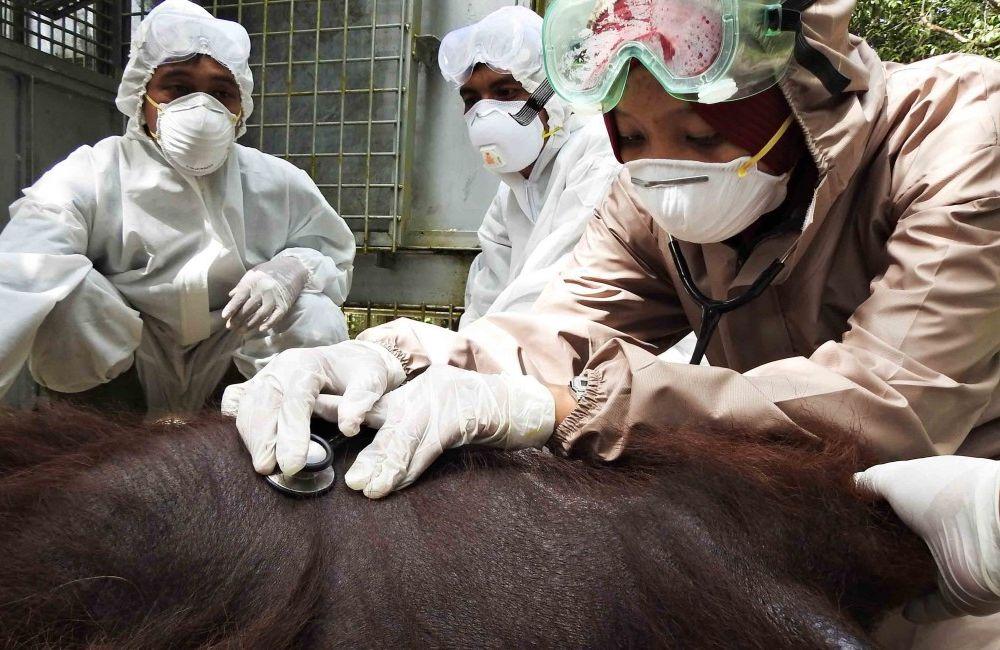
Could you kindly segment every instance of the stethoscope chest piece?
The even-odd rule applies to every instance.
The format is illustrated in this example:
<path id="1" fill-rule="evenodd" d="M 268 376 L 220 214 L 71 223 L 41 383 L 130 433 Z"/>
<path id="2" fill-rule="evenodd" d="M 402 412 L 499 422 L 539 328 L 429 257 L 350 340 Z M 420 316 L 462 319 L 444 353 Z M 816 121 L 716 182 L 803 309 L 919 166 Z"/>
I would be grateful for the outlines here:
<path id="1" fill-rule="evenodd" d="M 333 456 L 332 449 L 327 441 L 315 435 L 311 435 L 307 463 L 300 472 L 294 475 L 288 475 L 278 472 L 265 477 L 268 483 L 277 490 L 289 496 L 302 497 L 313 497 L 322 495 L 333 487 L 336 475 L 332 466 Z"/>

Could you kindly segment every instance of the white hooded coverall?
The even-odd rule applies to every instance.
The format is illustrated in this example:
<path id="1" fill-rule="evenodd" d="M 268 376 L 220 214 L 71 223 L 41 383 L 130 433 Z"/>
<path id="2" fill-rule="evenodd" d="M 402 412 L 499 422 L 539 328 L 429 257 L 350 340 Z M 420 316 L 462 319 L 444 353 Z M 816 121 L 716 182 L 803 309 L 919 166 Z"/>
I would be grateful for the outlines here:
<path id="1" fill-rule="evenodd" d="M 477 234 L 482 251 L 473 261 L 468 276 L 465 295 L 465 311 L 460 322 L 460 330 L 487 314 L 531 311 L 542 290 L 557 277 L 622 167 L 613 154 L 602 116 L 578 114 L 556 94 L 546 104 L 548 138 L 527 179 L 518 172 L 498 174 L 502 181 Z M 541 54 L 541 17 L 524 7 L 503 7 L 479 22 L 446 35 L 439 62 L 446 79 L 457 85 L 465 82 L 476 64 L 483 63 L 495 70 L 506 70 L 529 92 L 534 92 L 545 79 Z M 693 333 L 662 355 L 671 362 L 688 363 L 696 341 Z M 498 47 L 498 42 L 510 43 L 510 47 Z"/>
<path id="2" fill-rule="evenodd" d="M 576 113 L 556 95 L 545 104 L 548 135 L 527 179 L 520 172 L 498 173 L 501 182 L 477 235 L 483 252 L 473 260 L 466 285 L 465 308 L 460 328 L 491 312 L 529 311 L 544 287 L 557 275 L 561 265 L 580 238 L 583 230 L 620 170 L 600 115 L 585 117 Z M 523 7 L 504 7 L 490 14 L 477 23 L 450 32 L 443 41 L 438 60 L 444 77 L 457 87 L 466 82 L 477 64 L 486 64 L 495 70 L 508 72 L 530 94 L 545 80 L 541 54 L 542 17 Z"/>
<path id="3" fill-rule="evenodd" d="M 347 338 L 346 321 L 340 309 L 349 291 L 355 247 L 354 236 L 305 172 L 280 159 L 234 143 L 221 169 L 200 178 L 181 174 L 165 161 L 156 143 L 144 132 L 140 99 L 158 61 L 146 61 L 135 44 L 119 90 L 118 107 L 129 119 L 126 133 L 78 149 L 43 175 L 10 209 L 11 221 L 0 235 L 0 394 L 6 393 L 25 361 L 36 381 L 55 392 L 81 392 L 111 380 L 135 364 L 150 413 L 199 409 L 234 360 L 242 375 L 250 377 L 283 349 L 336 343 Z M 309 270 L 308 282 L 291 311 L 269 331 L 244 333 L 228 331 L 220 315 L 232 288 L 248 270 L 276 256 L 295 256 Z M 233 71 L 241 90 L 245 118 L 252 109 L 249 67 Z M 203 9 L 185 0 L 166 0 L 160 7 L 208 15 Z M 155 9 L 143 24 L 156 18 Z"/>
<path id="4" fill-rule="evenodd" d="M 555 95 L 546 105 L 550 132 L 558 128 L 548 139 L 528 178 L 516 172 L 500 174 L 501 183 L 477 233 L 482 251 L 471 264 L 466 287 L 465 310 L 460 322 L 460 330 L 484 315 L 503 312 L 529 312 L 549 282 L 558 276 L 598 206 L 602 203 L 621 167 L 613 155 L 603 120 L 600 116 L 584 116 L 573 112 Z M 691 334 L 661 355 L 665 360 L 688 364 L 696 342 L 695 334 Z M 537 87 L 530 79 L 524 87 Z"/>
<path id="5" fill-rule="evenodd" d="M 582 117 L 571 112 L 554 96 L 548 103 L 549 129 L 560 128 L 547 141 L 528 178 L 524 178 L 519 172 L 500 174 L 501 183 L 477 233 L 482 251 L 473 262 L 467 279 L 465 310 L 461 323 L 463 327 L 489 313 L 530 310 L 542 290 L 557 273 L 562 262 L 578 241 L 595 209 L 603 199 L 619 169 L 619 165 L 613 156 L 603 122 L 599 117 Z"/>

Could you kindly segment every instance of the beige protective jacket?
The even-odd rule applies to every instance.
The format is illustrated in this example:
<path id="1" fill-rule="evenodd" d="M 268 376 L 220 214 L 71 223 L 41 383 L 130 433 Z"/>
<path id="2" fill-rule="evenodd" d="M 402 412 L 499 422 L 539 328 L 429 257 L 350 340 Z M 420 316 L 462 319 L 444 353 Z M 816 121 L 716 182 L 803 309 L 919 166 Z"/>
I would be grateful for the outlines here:
<path id="1" fill-rule="evenodd" d="M 785 269 L 759 299 L 724 317 L 707 353 L 713 368 L 665 363 L 655 357 L 700 323 L 700 310 L 683 290 L 667 249 L 667 237 L 638 203 L 626 175 L 619 177 L 574 252 L 575 263 L 545 290 L 531 315 L 493 315 L 458 334 L 403 319 L 362 334 L 395 350 L 411 375 L 436 362 L 489 372 L 527 372 L 550 384 L 561 384 L 584 372 L 591 381 L 576 410 L 556 429 L 550 447 L 615 459 L 636 426 L 667 431 L 684 424 L 769 426 L 779 422 L 818 436 L 833 428 L 853 430 L 869 440 L 884 460 L 957 452 L 1000 458 L 1000 63 L 979 56 L 949 55 L 909 65 L 883 63 L 864 41 L 848 34 L 850 0 L 818 0 L 803 15 L 804 37 L 851 81 L 845 93 L 834 99 L 814 75 L 796 64 L 781 86 L 804 132 L 820 176 L 802 229 L 763 240 L 742 264 L 727 244 L 682 245 L 700 290 L 718 299 L 740 295 L 767 265 L 790 250 Z"/>

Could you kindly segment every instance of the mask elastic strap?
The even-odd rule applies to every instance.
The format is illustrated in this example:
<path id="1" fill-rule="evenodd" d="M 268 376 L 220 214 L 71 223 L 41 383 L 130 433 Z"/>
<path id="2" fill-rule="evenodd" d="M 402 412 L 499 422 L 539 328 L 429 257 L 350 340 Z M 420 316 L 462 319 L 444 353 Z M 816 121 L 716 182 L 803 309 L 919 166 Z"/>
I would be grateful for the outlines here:
<path id="1" fill-rule="evenodd" d="M 558 126 L 550 130 L 543 132 L 543 138 L 545 141 L 557 133 L 563 130 L 563 126 Z"/>
<path id="2" fill-rule="evenodd" d="M 151 98 L 148 93 L 144 93 L 144 99 L 150 103 L 153 107 L 159 111 L 161 110 L 161 105 Z M 150 136 L 156 141 L 159 141 L 158 132 L 153 132 L 150 128 L 149 132 Z"/>
<path id="3" fill-rule="evenodd" d="M 158 103 L 149 96 L 148 93 L 144 93 L 144 99 L 149 102 L 152 106 L 158 110 L 161 110 L 161 104 Z M 239 113 L 234 116 L 230 118 L 234 125 L 234 126 L 239 125 L 242 118 L 242 105 Z M 152 134 L 155 140 L 157 138 L 157 134 Z"/>
<path id="4" fill-rule="evenodd" d="M 774 135 L 757 154 L 739 166 L 737 170 L 737 174 L 740 178 L 744 178 L 751 168 L 752 168 L 773 149 L 785 134 L 794 121 L 794 117 L 790 114 Z"/>

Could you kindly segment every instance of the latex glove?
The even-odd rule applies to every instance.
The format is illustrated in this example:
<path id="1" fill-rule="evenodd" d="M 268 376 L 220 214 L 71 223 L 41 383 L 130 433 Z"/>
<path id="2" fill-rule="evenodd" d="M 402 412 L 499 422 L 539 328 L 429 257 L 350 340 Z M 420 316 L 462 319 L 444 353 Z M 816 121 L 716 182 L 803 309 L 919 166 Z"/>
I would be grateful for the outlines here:
<path id="1" fill-rule="evenodd" d="M 279 256 L 248 271 L 229 293 L 231 299 L 221 313 L 228 329 L 259 327 L 259 331 L 265 331 L 286 315 L 300 295 L 308 279 L 308 270 L 300 260 L 291 256 Z"/>
<path id="2" fill-rule="evenodd" d="M 339 406 L 343 398 L 341 396 L 322 394 L 314 407 L 314 415 L 330 422 L 337 423 L 339 416 Z M 385 424 L 389 401 L 389 392 L 377 401 L 373 405 L 364 415 L 363 424 L 372 429 L 379 429 Z"/>
<path id="3" fill-rule="evenodd" d="M 381 345 L 362 341 L 347 341 L 332 346 L 288 350 L 280 353 L 260 372 L 249 381 L 227 387 L 222 398 L 222 413 L 235 418 L 242 440 L 251 454 L 255 471 L 264 474 L 274 473 L 276 463 L 284 474 L 295 474 L 305 465 L 310 433 L 310 419 L 315 410 L 324 412 L 323 402 L 333 397 L 320 393 L 331 392 L 340 396 L 338 408 L 333 410 L 340 430 L 346 436 L 357 435 L 367 413 L 382 395 L 402 384 L 406 378 L 401 362 Z"/>
<path id="4" fill-rule="evenodd" d="M 375 414 L 384 409 L 384 423 L 369 446 L 362 450 L 345 476 L 347 485 L 371 498 L 381 498 L 414 482 L 444 450 L 468 444 L 477 444 L 508 449 L 540 447 L 551 437 L 555 422 L 555 405 L 551 392 L 532 377 L 517 375 L 488 375 L 449 366 L 431 366 L 421 375 L 400 388 L 387 394 L 375 408 Z"/>
<path id="5" fill-rule="evenodd" d="M 914 623 L 928 623 L 962 615 L 988 615 L 1000 611 L 1000 461 L 954 456 L 940 456 L 875 466 L 855 476 L 857 483 L 886 498 L 898 516 L 928 544 L 939 570 L 938 591 L 911 602 L 904 608 L 904 616 Z"/>

